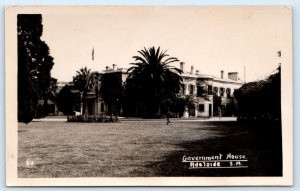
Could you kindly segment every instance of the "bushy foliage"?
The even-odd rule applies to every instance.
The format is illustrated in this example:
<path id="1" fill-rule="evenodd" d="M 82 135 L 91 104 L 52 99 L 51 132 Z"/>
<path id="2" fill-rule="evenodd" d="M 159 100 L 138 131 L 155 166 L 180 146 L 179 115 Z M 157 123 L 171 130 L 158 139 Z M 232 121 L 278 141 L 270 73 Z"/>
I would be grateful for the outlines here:
<path id="1" fill-rule="evenodd" d="M 281 95 L 280 68 L 278 68 L 277 72 L 276 72 L 268 77 L 266 79 L 248 83 L 242 86 L 241 88 L 234 92 L 235 99 L 237 100 L 238 110 L 238 116 L 243 118 L 258 119 L 281 119 Z"/>
<path id="2" fill-rule="evenodd" d="M 36 114 L 37 110 L 38 100 L 41 99 L 45 99 L 50 85 L 51 80 L 51 76 L 50 72 L 53 66 L 53 57 L 50 56 L 48 44 L 41 40 L 43 30 L 42 19 L 42 15 L 38 14 L 20 14 L 17 16 L 18 52 L 18 121 L 26 123 L 30 122 Z"/>
<path id="3" fill-rule="evenodd" d="M 80 111 L 80 92 L 76 91 L 75 91 L 74 87 L 67 85 L 65 85 L 60 91 L 57 95 L 57 102 L 58 110 L 62 112 L 66 115 L 72 115 L 74 111 Z"/>
<path id="4" fill-rule="evenodd" d="M 72 116 L 68 116 L 67 119 L 68 122 L 101 122 L 119 122 L 118 116 L 113 116 L 111 115 L 109 116 L 105 114 L 95 114 L 93 115 L 84 115 Z"/>

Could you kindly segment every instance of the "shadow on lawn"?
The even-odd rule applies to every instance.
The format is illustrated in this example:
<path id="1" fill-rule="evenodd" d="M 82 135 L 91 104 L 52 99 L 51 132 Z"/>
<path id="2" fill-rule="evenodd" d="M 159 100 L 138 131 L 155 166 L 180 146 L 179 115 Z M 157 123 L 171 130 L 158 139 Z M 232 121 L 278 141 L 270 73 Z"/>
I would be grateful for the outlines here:
<path id="1" fill-rule="evenodd" d="M 179 147 L 183 148 L 181 152 L 174 152 L 167 156 L 163 162 L 158 162 L 148 165 L 148 168 L 152 170 L 156 176 L 282 176 L 282 152 L 281 129 L 281 123 L 272 121 L 274 122 L 259 122 L 243 124 L 235 122 L 224 122 L 220 123 L 216 122 L 214 127 L 209 128 L 210 131 L 217 131 L 217 136 L 213 138 L 203 140 L 182 142 L 178 143 Z M 189 169 L 189 163 L 183 163 L 182 160 L 183 156 L 209 156 L 223 154 L 222 159 L 225 159 L 228 153 L 239 155 L 246 155 L 248 161 L 245 165 L 249 168 L 221 169 L 212 168 L 210 169 Z M 205 128 L 199 128 L 200 133 Z"/>

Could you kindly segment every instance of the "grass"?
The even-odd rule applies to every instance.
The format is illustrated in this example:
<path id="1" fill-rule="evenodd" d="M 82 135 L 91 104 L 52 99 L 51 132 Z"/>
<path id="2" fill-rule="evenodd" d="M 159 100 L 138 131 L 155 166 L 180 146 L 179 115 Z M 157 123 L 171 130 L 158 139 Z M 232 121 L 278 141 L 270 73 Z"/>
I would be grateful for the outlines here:
<path id="1" fill-rule="evenodd" d="M 150 121 L 124 121 L 120 123 L 72 123 L 51 121 L 47 122 L 33 122 L 27 125 L 19 123 L 18 132 L 18 177 L 129 177 L 152 176 L 280 176 L 282 172 L 281 167 L 281 141 L 269 135 L 267 140 L 262 136 L 257 136 L 257 132 L 251 130 L 235 122 L 188 122 L 174 121 L 168 126 L 164 120 Z M 183 155 L 213 155 L 221 153 L 225 154 L 229 152 L 239 154 L 245 154 L 249 160 L 248 169 L 218 169 L 192 170 L 185 164 L 181 162 Z M 34 165 L 28 165 L 25 161 L 33 161 Z"/>

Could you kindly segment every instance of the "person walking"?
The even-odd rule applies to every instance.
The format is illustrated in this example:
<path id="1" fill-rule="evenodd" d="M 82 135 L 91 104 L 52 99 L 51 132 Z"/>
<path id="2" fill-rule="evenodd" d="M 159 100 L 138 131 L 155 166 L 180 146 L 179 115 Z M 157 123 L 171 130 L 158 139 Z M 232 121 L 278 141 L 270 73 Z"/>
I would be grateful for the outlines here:
<path id="1" fill-rule="evenodd" d="M 222 111 L 220 107 L 218 107 L 218 115 L 221 120 L 222 115 Z"/>
<path id="2" fill-rule="evenodd" d="M 167 124 L 168 126 L 170 122 L 171 124 L 170 117 L 169 113 L 167 113 L 167 114 Z"/>

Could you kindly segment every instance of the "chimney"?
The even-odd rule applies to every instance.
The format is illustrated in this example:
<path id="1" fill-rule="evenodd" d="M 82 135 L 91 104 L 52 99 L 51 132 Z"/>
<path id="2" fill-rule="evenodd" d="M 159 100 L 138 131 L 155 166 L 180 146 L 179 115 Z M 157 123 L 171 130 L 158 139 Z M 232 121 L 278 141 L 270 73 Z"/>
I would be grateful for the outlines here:
<path id="1" fill-rule="evenodd" d="M 222 69 L 221 71 L 221 79 L 223 79 L 224 75 L 224 71 Z"/>
<path id="2" fill-rule="evenodd" d="M 230 79 L 236 81 L 238 80 L 238 72 L 229 72 L 228 75 L 228 79 Z"/>
<path id="3" fill-rule="evenodd" d="M 117 68 L 117 65 L 115 64 L 112 65 L 113 67 L 114 72 Z"/>
<path id="4" fill-rule="evenodd" d="M 181 69 L 183 73 L 184 71 L 184 67 L 185 63 L 184 62 L 180 62 L 180 71 Z"/>
<path id="5" fill-rule="evenodd" d="M 194 66 L 191 66 L 191 74 L 195 73 L 194 72 Z"/>
<path id="6" fill-rule="evenodd" d="M 200 74 L 199 73 L 199 70 L 196 70 L 196 75 Z"/>

